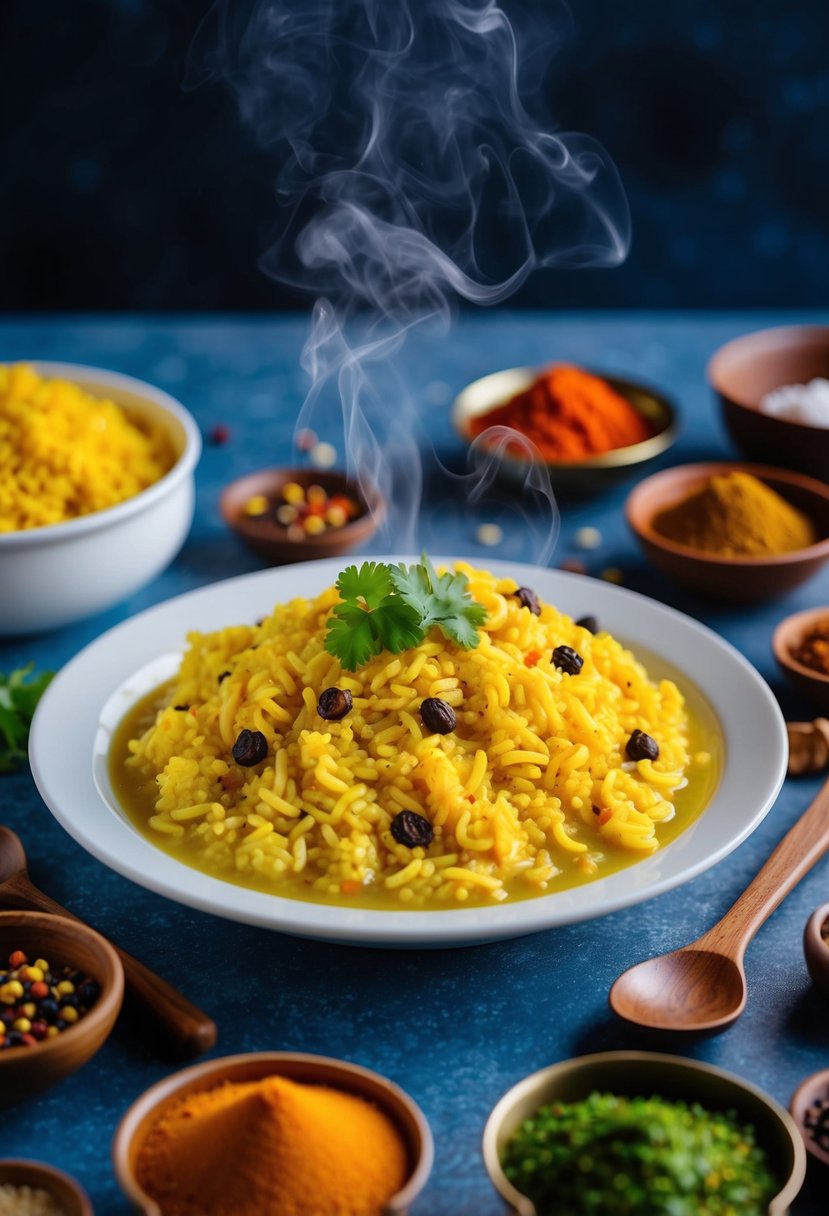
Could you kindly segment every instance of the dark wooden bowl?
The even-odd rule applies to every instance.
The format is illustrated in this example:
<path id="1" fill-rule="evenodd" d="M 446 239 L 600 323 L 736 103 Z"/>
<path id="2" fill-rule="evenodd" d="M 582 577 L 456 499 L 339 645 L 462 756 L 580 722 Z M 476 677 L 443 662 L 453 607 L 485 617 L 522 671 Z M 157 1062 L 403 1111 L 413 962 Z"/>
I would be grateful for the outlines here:
<path id="1" fill-rule="evenodd" d="M 829 326 L 795 325 L 754 332 L 729 342 L 717 351 L 708 364 L 707 375 L 720 403 L 723 420 L 736 446 L 750 459 L 797 470 L 829 481 L 829 429 L 767 415 L 758 409 L 764 395 L 784 385 L 806 383 L 817 377 L 829 378 Z"/>
<path id="2" fill-rule="evenodd" d="M 20 1159 L 0 1159 L 0 1185 L 10 1185 L 16 1187 L 29 1187 L 47 1192 L 66 1216 L 94 1216 L 91 1203 L 86 1193 L 76 1181 L 64 1172 L 40 1162 Z"/>
<path id="3" fill-rule="evenodd" d="M 824 675 L 800 663 L 793 656 L 793 652 L 817 622 L 829 620 L 829 605 L 792 614 L 785 618 L 776 628 L 772 638 L 772 649 L 779 667 L 791 684 L 807 696 L 814 706 L 825 714 L 829 713 L 829 675 Z"/>
<path id="4" fill-rule="evenodd" d="M 808 1111 L 816 1102 L 829 1100 L 829 1068 L 806 1077 L 792 1097 L 789 1108 L 791 1114 L 801 1133 L 806 1149 L 813 1159 L 824 1165 L 829 1165 L 829 1152 L 819 1145 L 806 1129 L 805 1120 Z"/>
<path id="5" fill-rule="evenodd" d="M 655 474 L 639 484 L 628 497 L 625 509 L 628 523 L 649 560 L 659 569 L 693 591 L 717 600 L 738 603 L 753 603 L 781 596 L 811 578 L 829 559 L 829 485 L 795 472 L 758 465 L 717 462 L 678 466 Z M 752 474 L 813 520 L 819 540 L 807 548 L 772 556 L 748 557 L 719 556 L 675 543 L 655 531 L 652 524 L 657 513 L 678 503 L 703 485 L 711 475 L 738 470 Z"/>
<path id="6" fill-rule="evenodd" d="M 275 468 L 262 470 L 238 479 L 226 487 L 221 496 L 220 507 L 225 522 L 251 549 L 270 564 L 276 565 L 338 556 L 364 544 L 376 531 L 385 514 L 386 503 L 377 488 L 358 485 L 341 472 L 312 469 Z M 343 494 L 356 501 L 363 513 L 341 528 L 328 528 L 320 534 L 295 540 L 288 537 L 288 529 L 269 516 L 247 516 L 243 508 L 251 498 L 262 495 L 272 500 L 288 482 L 295 482 L 304 487 L 319 485 L 330 495 Z"/>
<path id="7" fill-rule="evenodd" d="M 0 957 L 5 961 L 14 950 L 22 949 L 31 960 L 41 956 L 56 966 L 71 965 L 96 980 L 101 990 L 99 998 L 87 1014 L 60 1034 L 31 1046 L 16 1047 L 0 1052 L 0 1107 L 11 1106 L 60 1081 L 88 1061 L 103 1044 L 115 1023 L 123 998 L 123 968 L 114 948 L 95 931 L 83 923 L 40 912 L 0 911 Z"/>
<path id="8" fill-rule="evenodd" d="M 804 954 L 810 977 L 816 985 L 829 997 L 829 941 L 823 939 L 821 928 L 829 919 L 829 902 L 814 911 L 808 920 L 804 929 L 803 942 Z"/>

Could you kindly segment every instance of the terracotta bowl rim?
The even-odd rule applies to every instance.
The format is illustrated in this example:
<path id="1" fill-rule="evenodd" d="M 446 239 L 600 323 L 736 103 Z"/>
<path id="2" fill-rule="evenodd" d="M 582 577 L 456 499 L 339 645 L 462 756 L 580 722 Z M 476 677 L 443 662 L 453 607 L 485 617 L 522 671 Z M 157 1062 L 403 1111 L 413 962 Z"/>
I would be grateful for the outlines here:
<path id="1" fill-rule="evenodd" d="M 186 1091 L 190 1083 L 215 1074 L 217 1081 L 237 1067 L 255 1063 L 268 1064 L 295 1063 L 326 1066 L 347 1075 L 362 1077 L 380 1086 L 398 1106 L 405 1109 L 417 1130 L 420 1141 L 420 1152 L 402 1188 L 386 1201 L 390 1211 L 410 1203 L 422 1189 L 431 1172 L 434 1156 L 434 1142 L 428 1121 L 413 1098 L 397 1084 L 376 1071 L 343 1059 L 311 1053 L 287 1051 L 262 1051 L 241 1053 L 207 1060 L 167 1075 L 142 1092 L 131 1104 L 119 1120 L 112 1141 L 112 1157 L 116 1178 L 123 1192 L 132 1203 L 142 1205 L 144 1210 L 154 1211 L 156 1204 L 137 1182 L 129 1160 L 129 1150 L 138 1126 L 154 1110 L 177 1094 Z M 272 1073 L 264 1072 L 263 1076 L 280 1074 L 277 1066 Z"/>
<path id="2" fill-rule="evenodd" d="M 662 390 L 648 383 L 617 373 L 579 365 L 581 369 L 605 380 L 617 390 L 632 389 L 653 399 L 664 413 L 665 421 L 655 433 L 646 439 L 596 454 L 586 459 L 569 461 L 539 459 L 540 465 L 556 472 L 590 472 L 625 468 L 654 458 L 671 447 L 678 437 L 680 426 L 680 414 L 675 401 Z M 465 385 L 456 395 L 450 408 L 451 421 L 456 434 L 466 445 L 470 445 L 475 437 L 469 434 L 468 424 L 477 414 L 462 407 L 459 403 L 466 393 L 479 383 L 492 377 L 512 373 L 525 375 L 529 383 L 553 364 L 542 365 L 524 365 L 499 369 L 479 377 Z M 504 452 L 497 457 L 500 462 L 517 467 L 528 467 L 532 462 Z M 507 399 L 495 399 L 490 408 L 497 408 Z"/>
<path id="3" fill-rule="evenodd" d="M 801 1126 L 800 1121 L 794 1113 L 795 1109 L 800 1103 L 802 1096 L 823 1083 L 829 1092 L 829 1067 L 815 1072 L 804 1078 L 793 1093 L 789 1103 L 789 1111 L 799 1130 L 807 1153 L 814 1159 L 824 1165 L 829 1165 L 829 1151 L 823 1149 L 813 1141 L 812 1136 L 807 1136 L 805 1128 Z"/>
<path id="4" fill-rule="evenodd" d="M 82 1185 L 70 1174 L 56 1166 L 31 1158 L 19 1158 L 1 1157 L 0 1162 L 0 1169 L 10 1166 L 16 1169 L 31 1171 L 31 1182 L 22 1185 L 37 1185 L 37 1180 L 45 1178 L 61 1182 L 73 1193 L 80 1205 L 80 1209 L 84 1216 L 93 1216 L 93 1209 L 88 1194 Z"/>
<path id="5" fill-rule="evenodd" d="M 766 414 L 759 409 L 759 401 L 750 401 L 736 397 L 722 385 L 722 365 L 741 353 L 739 348 L 752 346 L 766 340 L 779 348 L 788 345 L 792 348 L 800 348 L 825 346 L 829 354 L 829 325 L 795 323 L 751 331 L 728 340 L 714 351 L 707 362 L 705 374 L 710 387 L 728 403 L 774 422 L 799 427 L 808 432 L 829 437 L 829 430 L 796 420 Z M 750 359 L 751 353 L 742 352 L 743 358 Z M 799 339 L 789 343 L 788 339 Z"/>
<path id="6" fill-rule="evenodd" d="M 804 940 L 809 939 L 816 950 L 823 950 L 826 956 L 827 972 L 829 976 L 829 942 L 825 941 L 820 933 L 820 928 L 829 918 L 829 902 L 825 902 L 814 910 L 807 920 L 804 930 Z M 827 1075 L 829 1075 L 829 1068 L 826 1069 Z"/>
<path id="7" fill-rule="evenodd" d="M 242 475 L 223 486 L 219 501 L 220 512 L 226 525 L 240 536 L 253 537 L 263 544 L 285 545 L 286 547 L 348 541 L 354 534 L 363 535 L 367 529 L 373 532 L 385 518 L 387 507 L 385 497 L 374 483 L 370 482 L 370 492 L 339 469 L 319 470 L 288 466 L 268 466 Z M 287 529 L 267 519 L 268 530 L 258 527 L 257 517 L 242 517 L 229 506 L 230 498 L 245 481 L 259 479 L 268 475 L 298 476 L 318 475 L 321 482 L 328 477 L 346 487 L 359 497 L 365 512 L 340 528 L 304 537 L 294 542 L 287 535 Z"/>
<path id="8" fill-rule="evenodd" d="M 820 673 L 795 660 L 785 644 L 784 639 L 792 632 L 805 632 L 810 622 L 822 619 L 829 620 L 829 604 L 821 607 L 808 608 L 788 615 L 779 622 L 773 632 L 771 644 L 774 655 L 779 664 L 800 676 L 810 679 L 819 685 L 829 685 L 829 675 Z"/>
<path id="9" fill-rule="evenodd" d="M 673 466 L 656 472 L 641 481 L 630 491 L 624 506 L 626 520 L 634 533 L 650 544 L 691 564 L 711 564 L 724 567 L 744 567 L 750 569 L 797 564 L 803 561 L 829 557 L 829 535 L 807 547 L 778 554 L 754 556 L 728 556 L 684 546 L 665 537 L 651 527 L 655 512 L 651 513 L 645 522 L 633 518 L 636 500 L 642 497 L 646 488 L 661 480 L 668 483 L 693 470 L 699 470 L 699 482 L 717 472 L 732 471 L 747 472 L 757 476 L 759 480 L 793 485 L 829 505 L 829 484 L 799 472 L 756 463 L 725 460 L 702 462 Z"/>
<path id="10" fill-rule="evenodd" d="M 89 1012 L 68 1030 L 76 1044 L 81 1037 L 90 1039 L 101 1033 L 104 1039 L 108 1036 L 122 1004 L 124 988 L 124 975 L 121 960 L 110 942 L 85 922 L 50 913 L 20 910 L 0 911 L 0 927 L 27 922 L 35 926 L 40 924 L 50 931 L 68 928 L 71 935 L 81 935 L 98 948 L 107 972 L 100 980 L 100 996 Z M 67 1046 L 62 1033 L 25 1048 L 26 1059 L 35 1064 L 61 1054 Z M 17 1053 L 1 1052 L 0 1057 L 0 1076 L 5 1065 L 25 1058 Z"/>

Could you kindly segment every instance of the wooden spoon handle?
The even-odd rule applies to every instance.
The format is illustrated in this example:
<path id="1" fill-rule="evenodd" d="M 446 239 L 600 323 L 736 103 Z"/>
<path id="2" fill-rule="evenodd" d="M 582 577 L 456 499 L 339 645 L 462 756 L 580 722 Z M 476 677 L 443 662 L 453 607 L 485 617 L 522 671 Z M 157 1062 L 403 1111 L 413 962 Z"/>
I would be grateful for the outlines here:
<path id="1" fill-rule="evenodd" d="M 706 945 L 739 960 L 758 929 L 799 881 L 829 849 L 829 781 L 827 781 L 807 810 L 783 838 L 753 880 L 721 920 L 694 945 Z"/>
<path id="2" fill-rule="evenodd" d="M 192 1058 L 211 1048 L 217 1040 L 217 1029 L 215 1023 L 174 988 L 133 956 L 112 943 L 123 965 L 126 985 L 131 995 L 142 1003 L 151 1013 L 178 1055 L 183 1058 Z M 74 920 L 80 919 L 34 886 L 25 874 L 19 872 L 0 887 L 0 902 L 5 908 L 43 911 Z"/>

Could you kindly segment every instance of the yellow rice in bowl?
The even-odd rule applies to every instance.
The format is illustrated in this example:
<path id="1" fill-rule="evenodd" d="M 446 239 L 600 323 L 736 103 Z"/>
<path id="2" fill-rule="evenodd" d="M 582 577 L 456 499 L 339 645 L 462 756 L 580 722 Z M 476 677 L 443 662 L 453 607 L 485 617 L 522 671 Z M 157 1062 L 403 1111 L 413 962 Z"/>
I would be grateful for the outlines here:
<path id="1" fill-rule="evenodd" d="M 339 596 L 335 588 L 279 606 L 261 623 L 190 635 L 188 650 L 149 728 L 112 754 L 115 789 L 144 791 L 144 829 L 183 859 L 210 873 L 290 896 L 360 903 L 369 891 L 380 905 L 416 908 L 456 906 L 543 893 L 565 872 L 586 879 L 601 875 L 607 856 L 645 857 L 660 846 L 660 827 L 674 818 L 674 794 L 687 784 L 687 770 L 711 757 L 690 754 L 689 716 L 681 693 L 671 680 L 651 681 L 641 663 L 606 631 L 594 635 L 548 604 L 537 617 L 515 598 L 516 582 L 458 564 L 487 614 L 477 649 L 461 649 L 436 630 L 420 645 L 398 655 L 382 654 L 352 674 L 323 648 L 328 617 Z M 391 835 L 392 819 L 406 809 L 428 818 L 435 835 L 427 847 L 406 847 Z M 238 766 L 230 749 L 243 729 L 261 732 L 268 742 L 268 756 L 253 768 Z M 438 697 L 454 708 L 457 727 L 447 735 L 428 733 L 418 709 L 427 697 Z M 341 721 L 325 721 L 316 713 L 320 693 L 330 686 L 350 690 L 352 710 Z M 659 744 L 658 759 L 630 761 L 624 747 L 636 729 L 651 735 Z M 570 645 L 585 661 L 578 675 L 566 674 L 552 663 L 552 649 Z"/>
<path id="2" fill-rule="evenodd" d="M 150 487 L 169 471 L 176 456 L 163 426 L 136 425 L 114 401 L 94 397 L 70 380 L 41 378 L 30 365 L 0 366 L 0 534 L 56 524 L 108 508 Z"/>

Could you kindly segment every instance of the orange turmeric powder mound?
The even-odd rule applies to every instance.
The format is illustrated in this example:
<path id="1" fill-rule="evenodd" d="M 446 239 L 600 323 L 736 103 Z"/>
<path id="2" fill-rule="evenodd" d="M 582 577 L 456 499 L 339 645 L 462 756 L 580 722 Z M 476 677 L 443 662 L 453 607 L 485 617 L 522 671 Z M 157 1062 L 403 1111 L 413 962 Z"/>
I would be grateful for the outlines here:
<path id="1" fill-rule="evenodd" d="M 390 1118 L 381 1110 L 357 1095 L 328 1087 L 294 1082 L 279 1075 L 252 1082 L 226 1083 L 211 1090 L 188 1094 L 163 1110 L 140 1147 L 135 1169 L 138 1183 L 159 1205 L 163 1216 L 378 1216 L 384 1204 L 402 1187 L 409 1173 L 406 1146 Z"/>
<path id="2" fill-rule="evenodd" d="M 653 429 L 632 404 L 605 380 L 574 366 L 559 364 L 549 368 L 526 389 L 516 395 L 503 405 L 470 420 L 470 431 L 475 437 L 491 426 L 502 425 L 518 430 L 533 442 L 544 459 L 550 461 L 579 461 L 601 453 L 640 442 L 652 436 Z"/>

